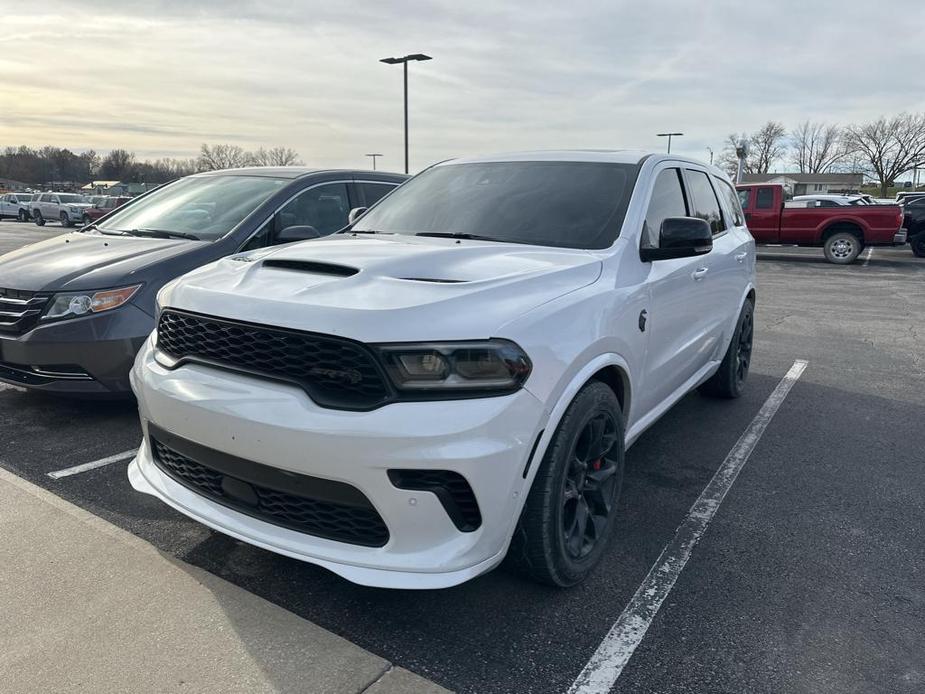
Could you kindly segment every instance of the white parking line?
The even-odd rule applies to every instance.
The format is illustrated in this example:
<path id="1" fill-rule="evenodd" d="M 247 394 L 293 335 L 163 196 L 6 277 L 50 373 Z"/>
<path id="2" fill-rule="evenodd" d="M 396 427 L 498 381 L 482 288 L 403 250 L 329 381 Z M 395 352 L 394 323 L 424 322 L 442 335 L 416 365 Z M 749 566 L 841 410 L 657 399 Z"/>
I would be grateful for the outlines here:
<path id="1" fill-rule="evenodd" d="M 865 267 L 869 265 L 872 255 L 874 251 L 874 247 L 870 246 L 869 248 L 868 246 L 868 251 L 865 259 L 863 265 Z"/>
<path id="2" fill-rule="evenodd" d="M 8 384 L 4 383 L 0 383 L 0 392 L 10 390 L 17 392 L 26 392 L 26 389 L 21 387 Z"/>
<path id="3" fill-rule="evenodd" d="M 57 479 L 81 473 L 134 457 L 137 453 L 137 448 L 91 462 L 47 473 L 50 478 Z"/>
<path id="4" fill-rule="evenodd" d="M 703 535 L 716 512 L 776 412 L 807 366 L 807 361 L 797 360 L 768 398 L 757 415 L 739 439 L 677 529 L 674 537 L 665 548 L 632 598 L 587 664 L 569 689 L 569 694 L 604 694 L 609 692 L 646 633 L 651 623 L 690 557 L 692 550 Z"/>

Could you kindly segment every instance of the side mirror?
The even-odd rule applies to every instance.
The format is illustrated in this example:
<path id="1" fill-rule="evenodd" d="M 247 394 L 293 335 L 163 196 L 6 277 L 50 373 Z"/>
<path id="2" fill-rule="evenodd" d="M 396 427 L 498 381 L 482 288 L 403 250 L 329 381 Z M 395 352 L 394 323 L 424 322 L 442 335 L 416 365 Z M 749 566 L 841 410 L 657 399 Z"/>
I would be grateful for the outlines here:
<path id="1" fill-rule="evenodd" d="M 360 207 L 351 209 L 348 216 L 348 224 L 352 224 L 356 222 L 368 209 L 367 207 Z"/>
<path id="2" fill-rule="evenodd" d="M 711 252 L 713 245 L 711 227 L 704 219 L 690 217 L 674 217 L 663 220 L 659 235 L 659 248 L 640 248 L 640 257 L 643 262 L 698 256 Z"/>
<path id="3" fill-rule="evenodd" d="M 281 244 L 316 239 L 321 237 L 320 233 L 315 227 L 308 225 L 293 225 L 284 228 L 276 235 L 276 243 Z"/>

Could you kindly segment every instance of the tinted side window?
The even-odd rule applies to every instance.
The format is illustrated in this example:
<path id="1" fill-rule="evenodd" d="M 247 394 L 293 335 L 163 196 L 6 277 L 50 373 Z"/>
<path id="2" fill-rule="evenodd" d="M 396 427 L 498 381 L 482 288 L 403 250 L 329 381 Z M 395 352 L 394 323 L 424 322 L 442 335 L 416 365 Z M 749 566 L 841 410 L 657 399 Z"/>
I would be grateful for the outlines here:
<path id="1" fill-rule="evenodd" d="M 772 188 L 763 187 L 757 189 L 756 200 L 756 209 L 769 209 L 773 208 L 774 192 Z"/>
<path id="2" fill-rule="evenodd" d="M 286 205 L 278 214 L 278 230 L 291 226 L 306 225 L 314 227 L 322 235 L 331 234 L 346 226 L 350 207 L 346 183 L 333 183 L 316 186 L 305 191 Z"/>
<path id="3" fill-rule="evenodd" d="M 691 216 L 700 218 L 708 222 L 714 235 L 723 232 L 725 228 L 717 197 L 710 183 L 708 175 L 704 172 L 689 169 L 686 171 L 691 199 Z"/>
<path id="4" fill-rule="evenodd" d="M 641 246 L 645 248 L 658 248 L 659 234 L 662 223 L 668 217 L 688 216 L 687 207 L 681 182 L 679 169 L 672 168 L 661 171 L 656 178 L 645 219 L 642 237 Z"/>
<path id="5" fill-rule="evenodd" d="M 365 206 L 370 207 L 395 188 L 397 186 L 381 183 L 358 183 L 357 185 L 362 192 L 365 200 Z"/>
<path id="6" fill-rule="evenodd" d="M 715 185 L 720 195 L 724 200 L 729 213 L 732 217 L 732 223 L 735 227 L 744 225 L 744 214 L 740 202 L 740 197 L 729 183 L 713 176 Z"/>

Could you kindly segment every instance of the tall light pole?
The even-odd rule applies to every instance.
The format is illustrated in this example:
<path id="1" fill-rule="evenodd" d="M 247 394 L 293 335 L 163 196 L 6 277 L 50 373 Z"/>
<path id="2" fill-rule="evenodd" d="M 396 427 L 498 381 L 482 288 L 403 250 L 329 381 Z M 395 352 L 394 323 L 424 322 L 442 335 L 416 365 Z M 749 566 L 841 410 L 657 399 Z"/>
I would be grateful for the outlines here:
<path id="1" fill-rule="evenodd" d="M 670 154 L 671 150 L 671 145 L 672 137 L 677 137 L 685 135 L 680 132 L 670 132 L 668 133 L 658 133 L 657 136 L 660 137 L 668 137 L 668 142 L 667 153 Z"/>
<path id="2" fill-rule="evenodd" d="M 409 149 L 408 126 L 408 62 L 413 61 L 422 61 L 431 60 L 431 57 L 423 54 L 410 54 L 402 57 L 393 57 L 381 59 L 380 62 L 388 64 L 402 64 L 404 76 L 404 143 L 405 165 L 405 173 L 409 174 Z"/>
<path id="3" fill-rule="evenodd" d="M 714 151 L 709 145 L 706 149 L 708 150 L 710 157 L 710 165 L 713 165 L 714 157 Z"/>
<path id="4" fill-rule="evenodd" d="M 380 153 L 372 153 L 364 155 L 372 159 L 372 167 L 373 171 L 376 171 L 376 161 L 377 157 L 381 157 L 384 156 Z"/>

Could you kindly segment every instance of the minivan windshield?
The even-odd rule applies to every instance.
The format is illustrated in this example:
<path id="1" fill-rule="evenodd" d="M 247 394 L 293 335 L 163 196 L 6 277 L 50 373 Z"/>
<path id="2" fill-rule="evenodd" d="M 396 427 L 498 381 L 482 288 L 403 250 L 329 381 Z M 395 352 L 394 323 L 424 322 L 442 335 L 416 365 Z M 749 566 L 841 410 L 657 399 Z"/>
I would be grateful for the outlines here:
<path id="1" fill-rule="evenodd" d="M 156 190 L 107 217 L 94 228 L 102 232 L 123 233 L 135 235 L 191 238 L 213 241 L 225 235 L 275 193 L 291 182 L 291 179 L 262 176 L 211 175 L 186 177 Z"/>
<path id="2" fill-rule="evenodd" d="M 358 232 L 451 237 L 580 249 L 600 249 L 609 247 L 619 234 L 638 171 L 637 165 L 600 162 L 535 161 L 479 162 L 439 165 L 427 170 L 398 188 L 362 217 L 349 231 Z"/>

